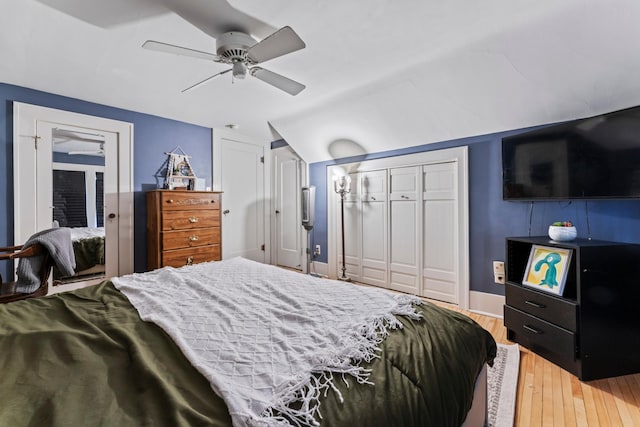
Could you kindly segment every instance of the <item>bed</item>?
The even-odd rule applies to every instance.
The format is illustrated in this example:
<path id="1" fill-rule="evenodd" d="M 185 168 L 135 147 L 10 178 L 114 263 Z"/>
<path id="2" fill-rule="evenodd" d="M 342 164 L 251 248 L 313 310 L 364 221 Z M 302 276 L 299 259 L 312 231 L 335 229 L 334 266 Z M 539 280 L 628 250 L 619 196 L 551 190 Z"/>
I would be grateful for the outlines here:
<path id="1" fill-rule="evenodd" d="M 238 258 L 225 261 L 199 264 L 178 269 L 167 267 L 156 271 L 117 278 L 90 287 L 46 297 L 0 305 L 0 362 L 4 373 L 0 377 L 0 425 L 37 425 L 60 426 L 91 425 L 144 426 L 367 426 L 484 425 L 484 416 L 468 419 L 478 378 L 495 356 L 497 346 L 490 334 L 464 315 L 407 296 L 341 282 L 321 279 Z M 263 403 L 255 391 L 263 389 L 263 376 L 273 376 L 278 384 L 266 393 L 274 398 Z M 285 372 L 276 368 L 275 353 L 285 353 Z M 333 354 L 327 348 L 348 349 L 355 339 L 357 350 Z M 311 361 L 311 370 L 298 369 L 298 358 Z M 320 343 L 310 351 L 304 346 L 307 336 Z M 276 323 L 292 341 L 285 344 L 279 338 Z M 343 325 L 339 322 L 344 311 L 354 324 Z M 247 382 L 224 379 L 232 371 Z M 300 301 L 294 289 L 306 296 Z"/>
<path id="2" fill-rule="evenodd" d="M 76 279 L 81 276 L 101 274 L 105 272 L 105 231 L 104 227 L 70 227 L 74 255 L 76 264 L 75 273 L 71 278 Z M 54 279 L 59 280 L 69 279 L 69 277 L 62 277 L 54 268 Z"/>

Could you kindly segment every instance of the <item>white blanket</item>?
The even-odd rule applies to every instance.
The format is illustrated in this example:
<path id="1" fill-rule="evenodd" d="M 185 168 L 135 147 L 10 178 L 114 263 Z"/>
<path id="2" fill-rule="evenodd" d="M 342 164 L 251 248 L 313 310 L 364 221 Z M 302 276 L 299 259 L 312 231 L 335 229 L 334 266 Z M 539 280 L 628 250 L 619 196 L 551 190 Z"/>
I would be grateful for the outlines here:
<path id="1" fill-rule="evenodd" d="M 351 376 L 360 382 L 367 382 L 369 372 L 358 365 L 375 357 L 378 347 L 388 330 L 403 327 L 393 314 L 400 314 L 420 318 L 411 304 L 420 304 L 420 299 L 413 296 L 393 294 L 384 290 L 317 278 L 240 258 L 225 261 L 199 264 L 178 269 L 168 267 L 148 273 L 136 274 L 112 279 L 116 287 L 126 295 L 145 321 L 155 322 L 171 336 L 190 361 L 210 382 L 213 389 L 227 404 L 234 426 L 262 426 L 317 425 L 319 395 L 332 387 L 333 375 Z M 294 401 L 302 401 L 301 410 L 292 410 L 287 406 Z"/>
<path id="2" fill-rule="evenodd" d="M 85 239 L 90 239 L 96 237 L 100 237 L 105 238 L 105 231 L 104 227 L 74 227 L 70 228 L 71 234 L 71 241 L 77 241 Z"/>

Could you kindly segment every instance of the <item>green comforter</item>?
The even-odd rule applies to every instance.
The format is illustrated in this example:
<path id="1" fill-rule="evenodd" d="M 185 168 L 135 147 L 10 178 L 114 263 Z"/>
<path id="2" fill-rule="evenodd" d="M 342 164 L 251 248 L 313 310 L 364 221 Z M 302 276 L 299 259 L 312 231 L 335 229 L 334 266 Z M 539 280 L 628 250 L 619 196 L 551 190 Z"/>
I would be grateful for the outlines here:
<path id="1" fill-rule="evenodd" d="M 74 241 L 73 242 L 73 247 L 76 263 L 76 271 L 81 271 L 95 266 L 101 264 L 105 264 L 105 241 L 104 237 L 93 237 Z"/>
<path id="2" fill-rule="evenodd" d="M 0 305 L 0 426 L 231 426 L 224 402 L 211 390 L 207 381 L 193 368 L 170 338 L 156 325 L 142 321 L 127 299 L 107 281 L 99 285 L 53 296 Z M 393 331 L 381 346 L 381 357 L 371 363 L 373 386 L 356 384 L 351 380 L 348 386 L 338 377 L 334 383 L 344 396 L 344 403 L 339 401 L 335 392 L 330 392 L 321 402 L 322 426 L 459 426 L 470 408 L 474 382 L 484 363 L 492 361 L 496 350 L 495 342 L 487 332 L 466 316 L 426 303 L 418 309 L 425 317 L 419 321 L 401 318 L 405 329 Z"/>

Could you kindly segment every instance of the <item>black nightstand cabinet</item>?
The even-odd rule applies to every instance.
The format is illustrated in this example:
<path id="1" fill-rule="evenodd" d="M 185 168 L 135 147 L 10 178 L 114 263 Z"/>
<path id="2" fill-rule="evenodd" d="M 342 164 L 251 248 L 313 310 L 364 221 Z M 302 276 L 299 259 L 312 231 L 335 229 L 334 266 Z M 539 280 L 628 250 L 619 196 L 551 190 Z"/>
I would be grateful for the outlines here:
<path id="1" fill-rule="evenodd" d="M 560 366 L 585 381 L 640 372 L 640 245 L 602 241 L 580 239 L 570 242 L 556 242 L 544 237 L 514 237 L 506 239 L 506 304 L 504 308 L 504 322 L 509 340 L 519 343 Z M 562 297 L 521 285 L 532 245 L 539 245 L 571 249 L 572 253 L 564 291 Z"/>

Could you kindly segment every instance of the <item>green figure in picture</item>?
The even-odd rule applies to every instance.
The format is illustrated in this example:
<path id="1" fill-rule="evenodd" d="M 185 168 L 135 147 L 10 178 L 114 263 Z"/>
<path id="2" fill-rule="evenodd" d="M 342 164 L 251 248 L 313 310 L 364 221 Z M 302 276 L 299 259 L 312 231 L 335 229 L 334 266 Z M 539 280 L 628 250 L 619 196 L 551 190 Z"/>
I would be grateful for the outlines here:
<path id="1" fill-rule="evenodd" d="M 548 268 L 544 278 L 540 283 L 540 285 L 548 285 L 552 290 L 554 286 L 558 286 L 557 279 L 557 271 L 555 265 L 561 261 L 561 256 L 557 253 L 552 252 L 543 259 L 537 262 L 534 268 L 538 272 L 542 266 L 546 264 Z"/>

